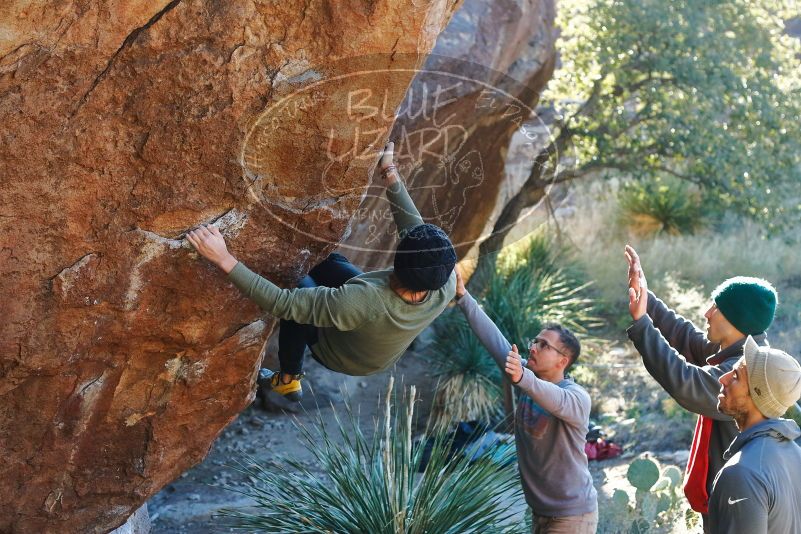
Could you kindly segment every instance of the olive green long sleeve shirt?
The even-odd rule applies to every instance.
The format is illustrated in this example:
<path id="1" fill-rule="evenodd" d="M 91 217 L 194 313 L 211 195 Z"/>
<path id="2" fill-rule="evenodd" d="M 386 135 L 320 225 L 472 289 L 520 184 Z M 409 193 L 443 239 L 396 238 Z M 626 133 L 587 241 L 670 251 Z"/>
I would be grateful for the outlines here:
<path id="1" fill-rule="evenodd" d="M 393 269 L 363 273 L 351 279 L 339 288 L 318 287 L 310 288 L 282 289 L 255 273 L 239 262 L 229 274 L 229 279 L 247 296 L 273 316 L 319 327 L 319 339 L 312 349 L 320 361 L 332 370 L 355 376 L 369 375 L 390 367 L 396 362 L 418 334 L 442 312 L 455 294 L 455 272 L 441 289 L 431 291 L 423 301 L 413 304 L 405 302 L 390 287 L 389 279 Z M 401 237 L 423 221 L 402 183 L 398 182 L 387 188 L 387 196 Z"/>

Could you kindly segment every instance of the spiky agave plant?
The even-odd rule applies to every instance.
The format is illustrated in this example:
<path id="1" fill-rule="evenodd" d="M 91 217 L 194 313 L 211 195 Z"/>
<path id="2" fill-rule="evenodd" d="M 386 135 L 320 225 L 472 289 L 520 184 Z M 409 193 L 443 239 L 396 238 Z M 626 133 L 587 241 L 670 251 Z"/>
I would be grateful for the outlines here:
<path id="1" fill-rule="evenodd" d="M 618 222 L 640 236 L 650 236 L 660 233 L 665 233 L 671 235 L 692 234 L 702 225 L 704 213 L 700 191 L 679 179 L 659 177 L 654 181 L 633 181 L 624 184 L 618 195 L 619 207 Z"/>
<path id="2" fill-rule="evenodd" d="M 462 455 L 450 455 L 449 444 L 442 438 L 436 438 L 427 463 L 420 474 L 424 448 L 413 441 L 415 388 L 411 387 L 408 395 L 403 395 L 400 410 L 394 408 L 394 387 L 391 379 L 386 397 L 382 425 L 376 426 L 373 438 L 369 440 L 361 429 L 350 407 L 346 405 L 348 424 L 335 417 L 341 440 L 337 440 L 327 431 L 321 415 L 315 428 L 301 427 L 307 449 L 311 452 L 324 475 L 320 477 L 303 463 L 291 459 L 271 470 L 254 462 L 243 462 L 236 468 L 255 481 L 243 490 L 228 488 L 252 498 L 255 504 L 247 509 L 227 509 L 220 512 L 227 526 L 238 530 L 295 533 L 314 533 L 318 532 L 394 534 L 512 532 L 519 530 L 519 525 L 509 525 L 512 515 L 509 507 L 521 499 L 516 473 L 511 466 L 504 466 L 510 458 L 481 458 L 471 462 Z"/>
<path id="3" fill-rule="evenodd" d="M 471 330 L 462 313 L 457 310 L 449 310 L 438 320 L 436 337 L 432 346 L 432 350 L 424 353 L 424 357 L 431 366 L 439 380 L 432 408 L 430 421 L 435 431 L 443 431 L 451 428 L 454 422 L 465 421 L 479 421 L 488 425 L 500 415 L 500 370 Z"/>
<path id="4" fill-rule="evenodd" d="M 588 285 L 575 260 L 571 258 L 566 249 L 557 244 L 541 230 L 527 240 L 504 250 L 498 258 L 495 271 L 488 282 L 483 300 L 485 309 L 510 342 L 521 344 L 526 338 L 534 337 L 545 323 L 557 322 L 576 332 L 585 333 L 589 327 L 598 326 L 600 322 L 593 312 L 593 301 L 588 295 Z"/>

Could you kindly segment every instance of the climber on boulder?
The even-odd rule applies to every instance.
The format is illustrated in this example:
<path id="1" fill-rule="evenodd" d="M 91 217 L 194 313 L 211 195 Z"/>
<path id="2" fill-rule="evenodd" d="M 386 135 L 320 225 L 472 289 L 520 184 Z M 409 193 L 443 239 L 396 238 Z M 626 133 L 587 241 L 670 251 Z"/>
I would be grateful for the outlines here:
<path id="1" fill-rule="evenodd" d="M 187 238 L 200 254 L 223 270 L 237 287 L 263 309 L 281 320 L 279 335 L 279 372 L 261 369 L 258 383 L 296 402 L 302 396 L 303 356 L 307 345 L 316 361 L 333 371 L 354 376 L 370 375 L 388 368 L 398 360 L 418 334 L 440 314 L 455 295 L 456 279 L 454 272 L 456 253 L 446 233 L 437 226 L 424 223 L 401 180 L 393 158 L 394 145 L 390 141 L 382 152 L 380 166 L 400 240 L 395 253 L 393 268 L 363 273 L 342 255 L 332 254 L 311 270 L 295 289 L 282 289 L 250 270 L 228 252 L 224 239 L 216 227 L 202 226 L 188 233 Z"/>

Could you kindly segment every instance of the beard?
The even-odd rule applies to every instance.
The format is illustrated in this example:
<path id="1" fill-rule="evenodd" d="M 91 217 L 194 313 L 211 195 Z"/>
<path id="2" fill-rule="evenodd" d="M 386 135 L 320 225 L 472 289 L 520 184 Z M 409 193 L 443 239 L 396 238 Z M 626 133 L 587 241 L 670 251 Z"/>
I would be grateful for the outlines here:
<path id="1" fill-rule="evenodd" d="M 748 410 L 740 402 L 733 405 L 725 405 L 722 400 L 718 400 L 717 408 L 719 412 L 732 417 L 737 425 L 738 429 L 742 429 L 742 424 L 748 419 Z"/>

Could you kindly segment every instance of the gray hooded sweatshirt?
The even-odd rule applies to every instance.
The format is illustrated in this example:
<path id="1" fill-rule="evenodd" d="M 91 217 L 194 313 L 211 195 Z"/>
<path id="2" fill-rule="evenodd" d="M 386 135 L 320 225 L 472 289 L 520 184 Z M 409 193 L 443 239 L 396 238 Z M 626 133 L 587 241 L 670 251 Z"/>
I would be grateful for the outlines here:
<path id="1" fill-rule="evenodd" d="M 524 368 L 523 378 L 516 386 L 521 393 L 515 414 L 515 439 L 519 470 L 526 501 L 536 515 L 551 517 L 578 516 L 597 510 L 597 495 L 588 466 L 588 460 L 584 449 L 588 430 L 591 399 L 585 389 L 567 378 L 556 384 L 539 379 L 531 370 Z M 512 346 L 471 295 L 466 294 L 457 301 L 474 333 L 502 369 Z"/>
<path id="2" fill-rule="evenodd" d="M 801 533 L 801 448 L 793 441 L 801 435 L 801 430 L 794 421 L 785 419 L 768 419 L 739 434 L 725 453 L 726 462 L 716 478 L 710 499 L 709 514 L 712 534 L 733 534 L 737 533 L 760 534 L 778 534 Z"/>

